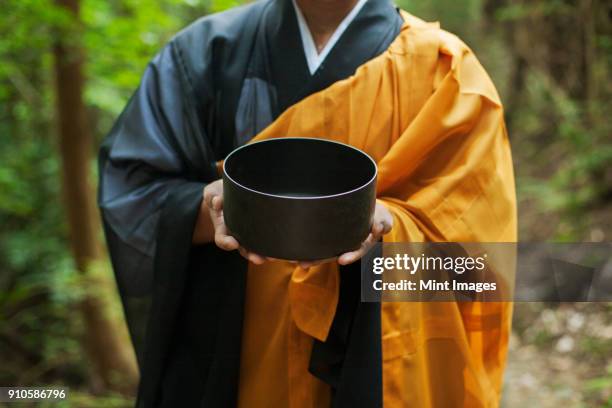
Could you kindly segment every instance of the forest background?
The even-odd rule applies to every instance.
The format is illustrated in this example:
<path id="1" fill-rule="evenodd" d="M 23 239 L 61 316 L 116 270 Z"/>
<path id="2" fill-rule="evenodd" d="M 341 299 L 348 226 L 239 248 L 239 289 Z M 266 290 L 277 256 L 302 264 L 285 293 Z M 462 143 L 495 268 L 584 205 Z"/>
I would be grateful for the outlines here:
<path id="1" fill-rule="evenodd" d="M 64 385 L 70 388 L 70 398 L 64 406 L 87 407 L 131 406 L 137 372 L 103 241 L 95 204 L 96 148 L 137 86 L 146 64 L 175 33 L 198 17 L 239 5 L 238 0 L 2 0 L 0 11 L 0 386 Z M 612 4 L 598 0 L 398 0 L 400 7 L 427 20 L 439 20 L 444 28 L 459 35 L 476 53 L 501 92 L 512 144 L 517 182 L 521 241 L 612 241 L 612 130 L 611 121 Z M 612 305 L 603 303 L 564 304 L 516 303 L 503 407 L 612 407 Z"/>

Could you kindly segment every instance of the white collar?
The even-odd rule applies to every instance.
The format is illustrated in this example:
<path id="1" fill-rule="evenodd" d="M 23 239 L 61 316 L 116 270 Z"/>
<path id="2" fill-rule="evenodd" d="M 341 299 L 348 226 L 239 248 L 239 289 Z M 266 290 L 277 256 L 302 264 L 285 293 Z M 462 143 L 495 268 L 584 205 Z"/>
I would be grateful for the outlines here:
<path id="1" fill-rule="evenodd" d="M 351 10 L 340 23 L 320 53 L 318 53 L 311 32 L 303 15 L 295 0 L 292 1 L 296 14 L 304 51 L 311 76 L 316 71 L 344 32 L 365 4 L 367 0 L 359 0 Z"/>

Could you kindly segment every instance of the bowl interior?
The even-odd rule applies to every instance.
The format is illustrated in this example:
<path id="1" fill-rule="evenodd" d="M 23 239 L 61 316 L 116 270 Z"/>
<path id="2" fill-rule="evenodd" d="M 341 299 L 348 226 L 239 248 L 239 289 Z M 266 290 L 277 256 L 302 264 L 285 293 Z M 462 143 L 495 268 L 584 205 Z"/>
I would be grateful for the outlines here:
<path id="1" fill-rule="evenodd" d="M 308 138 L 279 138 L 246 145 L 230 154 L 224 164 L 225 173 L 235 182 L 249 189 L 268 194 L 291 197 L 314 197 L 340 194 L 360 188 L 370 182 L 376 173 L 376 166 L 370 157 L 359 150 L 343 144 L 320 139 Z"/>

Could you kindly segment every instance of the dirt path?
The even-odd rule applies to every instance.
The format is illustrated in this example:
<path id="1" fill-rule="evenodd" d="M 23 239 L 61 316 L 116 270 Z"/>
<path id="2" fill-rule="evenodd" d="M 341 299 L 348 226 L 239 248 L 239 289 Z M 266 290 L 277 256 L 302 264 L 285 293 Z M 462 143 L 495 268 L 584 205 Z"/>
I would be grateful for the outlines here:
<path id="1" fill-rule="evenodd" d="M 502 404 L 502 408 L 561 408 L 612 407 L 612 326 L 609 321 L 610 314 L 606 306 L 581 304 L 576 306 L 565 306 L 557 308 L 543 308 L 534 314 L 533 305 L 526 308 L 518 307 L 515 311 L 515 325 L 517 329 L 511 338 Z"/>

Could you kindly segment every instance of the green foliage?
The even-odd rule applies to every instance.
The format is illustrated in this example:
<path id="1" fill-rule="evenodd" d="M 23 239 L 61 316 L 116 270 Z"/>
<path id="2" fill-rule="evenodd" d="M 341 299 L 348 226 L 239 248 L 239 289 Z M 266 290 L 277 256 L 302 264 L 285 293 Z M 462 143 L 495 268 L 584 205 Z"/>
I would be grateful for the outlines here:
<path id="1" fill-rule="evenodd" d="M 610 393 L 612 389 L 612 365 L 609 365 L 604 375 L 590 379 L 585 383 L 584 390 L 585 392 L 593 402 L 604 408 L 612 407 L 612 397 Z"/>
<path id="2" fill-rule="evenodd" d="M 529 151 L 535 161 L 539 157 L 547 157 L 544 163 L 551 167 L 547 170 L 541 161 L 534 162 L 538 167 L 534 172 L 547 172 L 546 177 L 532 178 L 525 180 L 523 192 L 541 199 L 541 204 L 546 211 L 563 211 L 568 217 L 579 216 L 590 205 L 597 202 L 610 186 L 600 183 L 601 174 L 612 161 L 612 145 L 609 136 L 611 129 L 604 123 L 604 111 L 589 111 L 585 105 L 573 100 L 538 73 L 531 73 L 529 85 L 530 91 L 520 112 L 519 129 L 526 134 L 522 137 L 534 139 Z M 595 127 L 589 119 L 589 113 L 605 124 Z M 542 132 L 552 132 L 557 137 L 544 139 L 546 144 L 536 141 L 546 136 Z"/>
<path id="3" fill-rule="evenodd" d="M 227 6 L 228 2 L 218 3 L 172 0 L 115 1 L 81 0 L 82 25 L 75 25 L 73 17 L 50 0 L 5 0 L 0 21 L 0 177 L 0 337 L 0 383 L 13 385 L 54 384 L 65 382 L 72 387 L 81 387 L 87 384 L 88 365 L 81 342 L 83 326 L 77 305 L 87 291 L 95 287 L 77 273 L 70 253 L 60 187 L 60 164 L 56 146 L 55 95 L 52 51 L 55 39 L 61 37 L 68 41 L 81 41 L 85 49 L 86 99 L 96 139 L 101 139 L 136 87 L 147 63 L 164 44 L 181 28 L 212 9 Z M 131 402 L 119 397 L 92 398 L 76 391 L 69 406 L 130 406 Z M 95 266 L 97 273 L 110 274 L 107 264 Z"/>
<path id="4" fill-rule="evenodd" d="M 472 46 L 477 43 L 479 34 L 477 29 L 481 23 L 481 16 L 482 0 L 446 1 L 399 0 L 398 4 L 401 8 L 418 17 L 427 21 L 439 21 L 444 29 L 460 36 L 468 45 Z"/>
<path id="5" fill-rule="evenodd" d="M 79 321 L 69 302 L 63 302 L 62 297 L 65 290 L 61 281 L 75 275 L 67 247 L 59 187 L 59 165 L 55 150 L 52 128 L 53 97 L 51 65 L 51 33 L 70 22 L 65 13 L 53 6 L 51 1 L 8 1 L 3 6 L 4 18 L 0 18 L 0 57 L 0 144 L 4 147 L 0 152 L 0 269 L 0 343 L 3 364 L 0 368 L 0 381 L 8 385 L 35 380 L 60 366 L 71 372 L 82 371 L 75 362 L 82 358 L 77 336 L 65 337 L 66 333 L 74 333 Z"/>
<path id="6" fill-rule="evenodd" d="M 160 49 L 172 36 L 186 25 L 209 12 L 213 6 L 207 2 L 191 0 L 136 0 L 116 2 L 101 0 L 88 0 L 83 2 L 82 17 L 85 26 L 84 41 L 87 52 L 87 64 L 86 68 L 87 80 L 86 100 L 92 111 L 98 137 L 102 136 L 109 128 L 138 84 L 146 65 Z"/>

